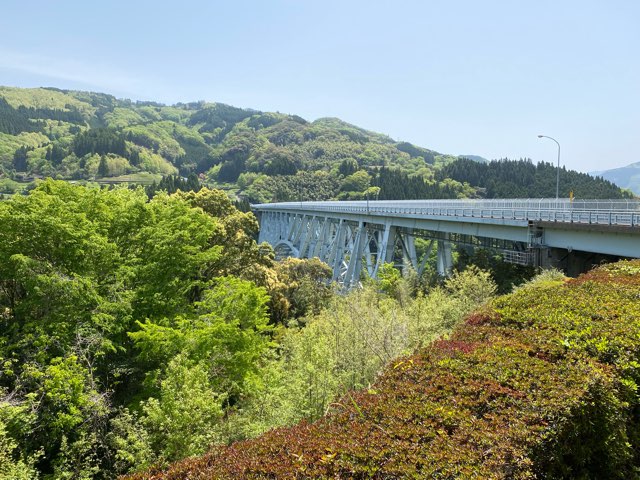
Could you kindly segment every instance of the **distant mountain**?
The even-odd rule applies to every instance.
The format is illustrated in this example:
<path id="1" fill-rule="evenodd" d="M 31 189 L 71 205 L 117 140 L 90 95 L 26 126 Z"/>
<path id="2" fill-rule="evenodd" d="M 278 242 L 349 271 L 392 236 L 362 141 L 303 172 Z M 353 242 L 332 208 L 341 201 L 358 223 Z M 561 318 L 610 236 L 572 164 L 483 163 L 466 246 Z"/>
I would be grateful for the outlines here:
<path id="1" fill-rule="evenodd" d="M 621 188 L 631 190 L 636 195 L 640 195 L 640 161 L 626 166 L 607 170 L 590 172 L 590 175 L 597 177 L 601 177 L 615 184 Z"/>
<path id="2" fill-rule="evenodd" d="M 475 155 L 459 155 L 459 158 L 464 158 L 468 159 L 481 163 L 487 163 L 490 161 L 489 160 L 481 156 Z"/>
<path id="3" fill-rule="evenodd" d="M 239 108 L 219 103 L 195 102 L 168 106 L 157 102 L 135 102 L 101 93 L 42 88 L 29 89 L 0 87 L 0 193 L 14 193 L 34 179 L 49 177 L 85 182 L 118 183 L 159 183 L 164 176 L 177 175 L 227 190 L 230 194 L 253 203 L 275 201 L 379 198 L 386 199 L 450 198 L 505 196 L 553 196 L 555 183 L 548 172 L 538 175 L 539 181 L 524 188 L 501 180 L 499 188 L 494 188 L 490 178 L 495 170 L 466 179 L 464 169 L 447 167 L 470 158 L 475 166 L 487 164 L 486 160 L 476 155 L 457 156 L 444 154 L 406 142 L 398 142 L 386 135 L 366 130 L 336 118 L 321 118 L 311 122 L 294 115 Z M 623 192 L 606 182 L 589 177 L 588 190 L 595 195 L 619 198 Z M 512 174 L 524 178 L 521 169 L 531 169 L 528 165 L 499 164 L 495 168 L 508 176 Z"/>

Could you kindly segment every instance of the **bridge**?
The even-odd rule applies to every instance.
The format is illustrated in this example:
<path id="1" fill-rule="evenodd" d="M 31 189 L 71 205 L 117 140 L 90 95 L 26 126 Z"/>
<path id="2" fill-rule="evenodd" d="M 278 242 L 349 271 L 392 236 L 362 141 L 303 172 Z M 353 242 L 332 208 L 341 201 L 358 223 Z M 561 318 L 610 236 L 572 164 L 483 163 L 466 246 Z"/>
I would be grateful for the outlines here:
<path id="1" fill-rule="evenodd" d="M 289 202 L 252 205 L 261 223 L 259 241 L 266 241 L 273 246 L 277 257 L 320 258 L 333 269 L 333 279 L 348 287 L 357 283 L 364 268 L 374 278 L 384 262 L 410 265 L 421 275 L 430 256 L 435 253 L 438 274 L 447 275 L 452 267 L 452 243 L 464 248 L 485 247 L 501 253 L 505 261 L 517 264 L 564 268 L 571 274 L 579 273 L 607 256 L 640 258 L 640 201 L 625 200 L 515 199 L 494 200 L 450 200 Z"/>

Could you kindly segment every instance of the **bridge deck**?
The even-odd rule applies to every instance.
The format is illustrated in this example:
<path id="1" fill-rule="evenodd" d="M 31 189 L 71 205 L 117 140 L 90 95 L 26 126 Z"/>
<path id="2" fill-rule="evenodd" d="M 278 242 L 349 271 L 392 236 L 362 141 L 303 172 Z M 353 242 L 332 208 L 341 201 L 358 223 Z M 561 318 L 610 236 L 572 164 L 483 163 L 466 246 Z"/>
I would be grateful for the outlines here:
<path id="1" fill-rule="evenodd" d="M 551 222 L 634 227 L 640 227 L 640 201 L 624 200 L 576 200 L 572 202 L 567 199 L 540 199 L 536 200 L 506 199 L 504 200 L 446 200 L 362 201 L 289 202 L 253 205 L 253 209 L 259 211 L 288 211 L 327 214 L 355 214 L 373 216 L 407 216 L 433 219 L 438 218 L 449 221 L 469 221 L 502 224 L 525 225 L 531 222 Z"/>

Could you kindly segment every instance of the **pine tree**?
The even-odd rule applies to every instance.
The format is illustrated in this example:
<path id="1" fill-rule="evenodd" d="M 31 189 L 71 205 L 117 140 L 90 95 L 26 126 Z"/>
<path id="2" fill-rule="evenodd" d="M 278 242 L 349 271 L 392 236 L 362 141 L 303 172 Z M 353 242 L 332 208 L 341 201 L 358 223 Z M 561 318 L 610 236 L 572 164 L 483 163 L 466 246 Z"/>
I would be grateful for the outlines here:
<path id="1" fill-rule="evenodd" d="M 108 164 L 107 161 L 106 156 L 102 155 L 100 161 L 97 173 L 99 177 L 104 177 L 108 176 L 109 172 Z"/>
<path id="2" fill-rule="evenodd" d="M 26 172 L 28 168 L 27 159 L 27 154 L 29 150 L 33 149 L 25 146 L 21 146 L 15 151 L 13 161 L 13 165 L 14 169 L 18 172 Z"/>

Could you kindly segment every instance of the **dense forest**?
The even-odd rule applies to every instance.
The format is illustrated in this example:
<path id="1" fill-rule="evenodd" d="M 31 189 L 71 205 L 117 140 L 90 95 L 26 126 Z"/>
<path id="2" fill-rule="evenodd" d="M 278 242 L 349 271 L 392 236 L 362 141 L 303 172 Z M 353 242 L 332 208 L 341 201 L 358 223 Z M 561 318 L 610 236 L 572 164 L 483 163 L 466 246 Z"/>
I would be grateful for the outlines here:
<path id="1" fill-rule="evenodd" d="M 218 103 L 196 102 L 169 106 L 152 102 L 134 102 L 99 93 L 68 91 L 50 88 L 26 89 L 0 87 L 0 193 L 14 194 L 34 179 L 49 177 L 80 182 L 158 184 L 163 177 L 197 178 L 201 184 L 226 190 L 232 196 L 251 203 L 297 200 L 352 199 L 376 198 L 383 199 L 528 197 L 555 197 L 555 169 L 549 164 L 534 165 L 528 160 L 484 163 L 474 156 L 472 161 L 394 140 L 384 135 L 362 129 L 335 118 L 323 118 L 310 122 L 298 116 L 238 108 Z M 629 195 L 603 179 L 563 170 L 561 174 L 561 187 L 564 197 L 572 190 L 576 197 L 621 198 Z"/>
<path id="2" fill-rule="evenodd" d="M 463 316 L 494 295 L 496 286 L 489 274 L 470 267 L 444 282 L 434 279 L 434 265 L 425 277 L 404 276 L 387 264 L 376 281 L 362 277 L 363 288 L 341 296 L 327 282 L 333 272 L 317 259 L 274 261 L 272 247 L 254 242 L 257 226 L 254 215 L 237 210 L 224 192 L 203 188 L 196 192 L 157 193 L 150 199 L 144 188 L 79 186 L 63 181 L 45 180 L 26 194 L 0 202 L 0 407 L 0 479 L 100 479 L 157 466 L 205 452 L 209 446 L 250 438 L 273 428 L 320 418 L 344 392 L 369 386 L 386 364 L 450 331 Z"/>
<path id="3" fill-rule="evenodd" d="M 529 160 L 520 160 L 516 161 L 507 159 L 498 160 L 485 163 L 480 163 L 467 159 L 460 159 L 445 166 L 437 172 L 436 178 L 442 181 L 449 179 L 481 188 L 487 198 L 532 198 L 553 197 L 555 190 L 558 170 L 553 164 L 544 162 L 535 164 Z M 560 198 L 568 198 L 572 193 L 575 198 L 632 198 L 632 194 L 627 191 L 620 194 L 620 190 L 613 184 L 607 181 L 594 181 L 593 177 L 587 174 L 569 170 L 562 167 L 560 173 L 559 192 Z"/>

